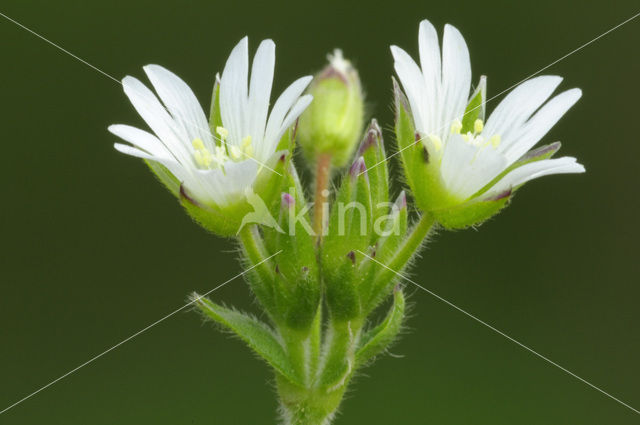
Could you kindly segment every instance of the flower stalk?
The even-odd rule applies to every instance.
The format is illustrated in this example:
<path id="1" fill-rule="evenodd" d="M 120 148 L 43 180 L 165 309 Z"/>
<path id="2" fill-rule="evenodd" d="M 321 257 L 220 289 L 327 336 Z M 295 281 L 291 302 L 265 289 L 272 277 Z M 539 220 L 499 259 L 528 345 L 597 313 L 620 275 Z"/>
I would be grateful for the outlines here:
<path id="1" fill-rule="evenodd" d="M 320 240 L 324 234 L 326 223 L 326 211 L 328 206 L 329 194 L 329 186 L 331 175 L 331 169 L 332 157 L 330 153 L 324 153 L 319 155 L 318 155 L 316 164 L 314 208 L 313 216 L 314 222 L 314 231 L 318 240 Z"/>

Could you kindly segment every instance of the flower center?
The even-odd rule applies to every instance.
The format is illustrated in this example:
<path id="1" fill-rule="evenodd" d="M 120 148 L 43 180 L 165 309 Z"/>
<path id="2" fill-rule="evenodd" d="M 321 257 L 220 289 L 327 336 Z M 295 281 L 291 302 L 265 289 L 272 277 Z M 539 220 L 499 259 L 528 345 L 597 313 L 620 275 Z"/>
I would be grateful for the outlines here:
<path id="1" fill-rule="evenodd" d="M 243 139 L 240 147 L 227 143 L 226 140 L 228 136 L 228 130 L 223 127 L 217 127 L 216 132 L 221 143 L 221 145 L 214 147 L 213 151 L 209 150 L 201 139 L 197 138 L 192 141 L 192 145 L 194 149 L 193 156 L 197 166 L 202 169 L 222 169 L 224 172 L 224 164 L 228 161 L 238 162 L 244 159 L 252 157 L 253 152 L 252 139 L 250 135 Z"/>
<path id="2" fill-rule="evenodd" d="M 476 119 L 473 128 L 473 132 L 469 131 L 463 134 L 461 132 L 463 126 L 460 120 L 455 120 L 451 127 L 451 134 L 460 134 L 464 141 L 471 145 L 479 148 L 483 148 L 489 146 L 493 147 L 495 149 L 500 145 L 501 139 L 501 135 L 494 135 L 487 140 L 486 141 L 485 137 L 481 134 L 484 128 L 484 122 L 480 119 Z"/>

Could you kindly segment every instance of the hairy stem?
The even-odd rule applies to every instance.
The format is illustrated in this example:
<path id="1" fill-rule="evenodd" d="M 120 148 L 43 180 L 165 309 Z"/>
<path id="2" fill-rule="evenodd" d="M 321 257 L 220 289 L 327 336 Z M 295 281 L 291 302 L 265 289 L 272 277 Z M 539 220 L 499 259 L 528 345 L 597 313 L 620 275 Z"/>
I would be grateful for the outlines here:
<path id="1" fill-rule="evenodd" d="M 404 241 L 395 254 L 389 262 L 388 267 L 392 270 L 400 273 L 417 252 L 435 223 L 433 216 L 425 212 L 420 218 L 413 228 L 409 236 Z"/>

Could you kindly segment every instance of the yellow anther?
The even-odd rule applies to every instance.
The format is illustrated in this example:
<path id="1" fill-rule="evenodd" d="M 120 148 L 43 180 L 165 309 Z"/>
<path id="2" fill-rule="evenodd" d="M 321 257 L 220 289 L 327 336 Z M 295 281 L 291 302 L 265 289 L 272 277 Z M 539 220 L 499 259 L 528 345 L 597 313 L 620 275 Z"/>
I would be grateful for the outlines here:
<path id="1" fill-rule="evenodd" d="M 469 142 L 472 138 L 474 136 L 469 133 L 466 133 L 461 135 L 464 141 Z"/>
<path id="2" fill-rule="evenodd" d="M 219 127 L 216 127 L 216 132 L 220 137 L 223 141 L 226 140 L 229 134 L 228 130 L 225 128 L 221 126 L 217 126 Z"/>
<path id="3" fill-rule="evenodd" d="M 212 159 L 211 153 L 207 150 L 203 150 L 198 150 L 194 153 L 194 157 L 196 162 L 199 166 L 203 168 L 207 168 L 211 165 Z"/>
<path id="4" fill-rule="evenodd" d="M 245 147 L 244 147 L 243 151 L 247 157 L 252 157 L 254 150 L 253 151 L 253 146 L 249 145 Z"/>
<path id="5" fill-rule="evenodd" d="M 197 138 L 192 141 L 192 144 L 195 150 L 204 150 L 206 149 L 203 142 L 200 138 Z"/>
<path id="6" fill-rule="evenodd" d="M 199 138 L 192 140 L 192 145 L 195 150 L 194 153 L 194 158 L 197 165 L 203 168 L 209 168 L 213 160 L 211 153 L 205 146 L 203 141 Z"/>
<path id="7" fill-rule="evenodd" d="M 242 146 L 245 147 L 245 148 L 250 146 L 252 142 L 252 138 L 250 135 L 246 137 L 242 140 Z"/>
<path id="8" fill-rule="evenodd" d="M 225 148 L 220 146 L 216 146 L 215 149 L 213 159 L 216 163 L 219 166 L 223 166 L 223 165 L 228 159 Z"/>
<path id="9" fill-rule="evenodd" d="M 489 140 L 489 141 L 494 148 L 496 148 L 500 145 L 501 141 L 501 139 L 500 135 L 493 135 Z"/>
<path id="10" fill-rule="evenodd" d="M 439 136 L 432 134 L 433 135 L 429 135 L 429 140 L 433 143 L 434 147 L 436 150 L 437 151 L 441 150 L 442 146 L 442 141 Z"/>
<path id="11" fill-rule="evenodd" d="M 229 151 L 230 155 L 233 160 L 237 160 L 241 158 L 242 156 L 242 151 L 237 147 L 232 145 L 232 146 L 229 147 Z"/>
<path id="12" fill-rule="evenodd" d="M 452 123 L 451 128 L 451 133 L 454 134 L 459 134 L 462 128 L 462 122 L 459 120 L 457 119 Z"/>
<path id="13" fill-rule="evenodd" d="M 484 125 L 482 120 L 480 119 L 476 119 L 474 123 L 474 129 L 475 133 L 479 133 L 483 131 Z"/>

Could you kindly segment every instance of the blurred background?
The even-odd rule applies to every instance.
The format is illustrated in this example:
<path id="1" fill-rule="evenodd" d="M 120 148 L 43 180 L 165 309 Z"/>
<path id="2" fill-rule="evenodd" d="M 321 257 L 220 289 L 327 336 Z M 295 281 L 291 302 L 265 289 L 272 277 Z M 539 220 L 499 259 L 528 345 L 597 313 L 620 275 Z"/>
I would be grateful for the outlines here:
<path id="1" fill-rule="evenodd" d="M 106 127 L 114 122 L 144 126 L 118 84 L 0 17 L 0 122 L 4 152 L 0 176 L 2 180 L 0 294 L 0 410 L 183 305 L 189 291 L 205 292 L 240 272 L 233 242 L 212 237 L 192 223 L 141 162 L 117 153 Z M 561 88 L 581 87 L 585 95 L 544 140 L 565 142 L 561 154 L 576 156 L 588 167 L 585 175 L 547 177 L 525 187 L 506 211 L 477 230 L 437 234 L 412 273 L 414 280 L 640 410 L 640 318 L 639 203 L 638 196 L 640 145 L 638 134 L 640 17 L 544 71 L 566 78 Z M 459 27 L 469 44 L 475 80 L 486 73 L 491 97 L 640 11 L 636 1 L 596 2 L 427 1 L 359 2 L 258 2 L 113 0 L 108 2 L 4 0 L 0 10 L 116 78 L 129 74 L 143 78 L 142 66 L 152 62 L 168 67 L 187 81 L 207 108 L 214 76 L 237 41 L 248 33 L 251 49 L 268 36 L 277 42 L 276 91 L 324 65 L 326 53 L 339 46 L 358 67 L 368 95 L 369 113 L 390 128 L 392 59 L 387 46 L 398 44 L 417 56 L 418 22 L 427 17 L 440 29 L 447 22 Z M 382 358 L 357 379 L 336 424 L 639 424 L 640 416 L 422 291 L 408 288 L 413 306 L 408 332 L 392 350 L 395 355 Z M 1 424 L 274 424 L 276 405 L 269 370 L 238 341 L 221 334 L 194 313 L 184 310 L 0 416 Z M 217 301 L 256 311 L 246 286 L 239 278 L 211 295 Z M 392 135 L 386 132 L 387 149 L 393 149 Z"/>

